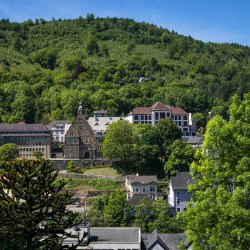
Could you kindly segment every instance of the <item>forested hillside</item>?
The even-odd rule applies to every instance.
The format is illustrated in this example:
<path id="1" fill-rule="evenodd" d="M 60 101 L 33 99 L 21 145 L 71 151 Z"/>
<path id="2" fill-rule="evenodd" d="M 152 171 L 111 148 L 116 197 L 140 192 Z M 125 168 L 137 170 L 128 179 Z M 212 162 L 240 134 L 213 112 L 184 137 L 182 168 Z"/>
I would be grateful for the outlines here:
<path id="1" fill-rule="evenodd" d="M 135 106 L 151 105 L 158 100 L 169 105 L 183 107 L 186 111 L 194 113 L 193 118 L 199 121 L 198 125 L 203 126 L 206 119 L 215 114 L 220 114 L 226 117 L 231 96 L 235 93 L 242 95 L 250 90 L 250 48 L 236 44 L 226 44 L 204 43 L 151 24 L 136 22 L 130 19 L 112 18 L 95 18 L 93 14 L 88 14 L 86 18 L 80 17 L 74 20 L 55 20 L 47 21 L 43 19 L 29 20 L 22 23 L 11 22 L 7 19 L 0 20 L 0 115 L 2 123 L 15 123 L 23 120 L 28 123 L 41 122 L 45 123 L 52 119 L 73 119 L 76 115 L 78 104 L 82 100 L 86 115 L 91 115 L 93 110 L 106 109 L 113 115 L 127 114 Z"/>

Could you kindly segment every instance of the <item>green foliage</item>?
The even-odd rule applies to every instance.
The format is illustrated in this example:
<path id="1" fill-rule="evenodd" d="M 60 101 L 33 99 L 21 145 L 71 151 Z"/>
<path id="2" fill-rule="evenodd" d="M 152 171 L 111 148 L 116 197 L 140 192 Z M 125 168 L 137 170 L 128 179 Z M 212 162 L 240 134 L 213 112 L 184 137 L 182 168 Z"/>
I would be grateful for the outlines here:
<path id="1" fill-rule="evenodd" d="M 107 206 L 104 207 L 104 217 L 109 218 L 109 226 L 127 226 L 129 222 L 130 211 L 130 207 L 126 199 L 126 195 L 124 191 L 119 190 L 115 190 L 117 191 L 112 192 L 109 198 Z"/>
<path id="2" fill-rule="evenodd" d="M 16 161 L 1 163 L 2 173 L 1 172 L 0 207 L 0 226 L 1 236 L 0 234 L 1 249 L 61 249 L 62 245 L 62 240 L 67 237 L 71 237 L 76 238 L 77 246 L 81 242 L 86 235 L 81 239 L 65 231 L 67 229 L 79 224 L 81 222 L 78 217 L 78 214 L 66 209 L 66 205 L 71 203 L 72 194 L 68 192 L 63 192 L 66 183 L 61 180 L 56 182 L 57 173 L 54 168 L 52 162 L 44 160 L 39 160 L 33 161 L 23 160 L 21 161 Z M 67 249 L 74 249 L 70 245 Z"/>
<path id="3" fill-rule="evenodd" d="M 87 99 L 80 97 L 89 114 L 94 110 L 108 108 L 111 113 L 115 115 L 126 114 L 136 106 L 150 105 L 156 101 L 161 101 L 169 105 L 180 106 L 188 112 L 204 114 L 203 127 L 209 118 L 208 113 L 219 114 L 227 118 L 227 109 L 230 98 L 236 93 L 242 95 L 250 90 L 250 67 L 249 63 L 250 51 L 249 47 L 236 44 L 226 44 L 204 43 L 151 24 L 139 23 L 131 19 L 117 18 L 99 18 L 91 14 L 87 14 L 86 18 L 80 17 L 73 20 L 55 20 L 47 21 L 42 18 L 38 18 L 20 23 L 0 20 L 0 89 L 1 97 L 0 108 L 2 122 L 16 122 L 20 119 L 25 119 L 26 122 L 42 121 L 47 114 L 53 114 L 52 118 L 68 119 L 72 117 L 72 111 L 68 110 L 62 113 L 58 111 L 63 108 L 60 102 L 54 103 L 54 99 L 65 100 L 68 95 L 62 95 L 62 89 L 69 89 L 81 96 L 80 92 L 84 92 Z M 16 98 L 10 91 L 6 91 L 6 85 L 11 85 L 15 81 L 15 87 L 11 89 L 16 92 L 18 81 L 23 81 L 32 88 L 32 93 L 19 97 L 17 102 L 12 106 Z M 148 81 L 137 82 L 141 76 L 147 77 Z M 25 100 L 24 96 L 31 101 L 30 107 Z M 21 112 L 15 109 L 21 104 Z M 34 105 L 38 100 L 42 106 Z M 100 93 L 96 96 L 97 89 Z M 55 89 L 55 85 L 60 87 Z"/>
<path id="4" fill-rule="evenodd" d="M 184 143 L 179 139 L 174 141 L 170 147 L 171 153 L 164 167 L 166 173 L 173 175 L 177 173 L 176 172 L 180 171 L 181 172 L 188 172 L 190 169 L 191 163 L 193 162 L 194 158 L 195 150 L 192 145 Z"/>
<path id="5" fill-rule="evenodd" d="M 42 157 L 44 154 L 40 151 L 33 151 L 33 156 L 37 158 L 38 159 L 42 158 Z"/>
<path id="6" fill-rule="evenodd" d="M 18 147 L 16 144 L 12 143 L 9 143 L 5 144 L 1 146 L 0 147 L 0 161 L 10 161 L 14 160 L 19 156 L 19 152 Z"/>
<path id="7" fill-rule="evenodd" d="M 250 230 L 249 226 L 250 210 L 249 200 L 250 186 L 250 160 L 249 156 L 250 138 L 249 130 L 250 128 L 249 116 L 250 104 L 250 95 L 247 93 L 242 101 L 238 95 L 234 96 L 230 110 L 230 119 L 228 122 L 219 116 L 214 117 L 207 126 L 204 144 L 202 150 L 197 152 L 195 162 L 191 168 L 191 172 L 194 178 L 198 181 L 190 187 L 190 191 L 194 192 L 194 197 L 188 210 L 184 214 L 187 232 L 193 244 L 194 249 L 247 249 L 250 244 Z"/>
<path id="8" fill-rule="evenodd" d="M 74 167 L 75 167 L 75 165 L 73 161 L 69 161 L 69 163 L 67 165 L 67 172 L 72 172 Z"/>
<path id="9" fill-rule="evenodd" d="M 124 161 L 132 160 L 131 159 L 133 152 L 133 138 L 132 131 L 133 125 L 128 122 L 129 121 L 124 120 L 120 120 L 116 122 L 111 124 L 110 124 L 106 135 L 104 140 L 103 147 L 103 155 L 108 158 L 111 159 L 116 159 Z"/>

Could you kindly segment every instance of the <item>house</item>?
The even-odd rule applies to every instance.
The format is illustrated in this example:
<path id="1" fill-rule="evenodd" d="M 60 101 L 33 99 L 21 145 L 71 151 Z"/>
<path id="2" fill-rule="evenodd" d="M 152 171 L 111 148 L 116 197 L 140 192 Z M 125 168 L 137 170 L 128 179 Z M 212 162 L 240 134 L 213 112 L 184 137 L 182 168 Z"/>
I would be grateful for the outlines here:
<path id="1" fill-rule="evenodd" d="M 160 102 L 156 102 L 156 103 L 149 107 L 137 107 L 130 112 L 125 119 L 127 119 L 130 123 L 135 124 L 139 123 L 142 124 L 151 124 L 154 126 L 162 119 L 167 118 L 171 118 L 177 125 L 181 130 L 183 136 L 195 136 L 196 134 L 196 125 L 195 121 L 192 121 L 192 118 L 191 113 L 188 113 L 181 108 L 177 107 L 173 107 L 167 106 L 163 104 Z"/>
<path id="2" fill-rule="evenodd" d="M 142 245 L 141 249 L 144 250 L 177 250 L 179 249 L 178 246 L 181 242 L 185 242 L 187 241 L 187 237 L 185 233 L 170 234 L 166 234 L 160 233 L 160 231 L 156 229 L 152 233 L 148 234 L 142 234 Z"/>
<path id="3" fill-rule="evenodd" d="M 127 197 L 127 199 L 130 199 L 135 194 L 144 194 L 148 195 L 151 199 L 156 200 L 157 198 L 157 177 L 156 175 L 150 176 L 141 176 L 137 174 L 138 175 L 130 175 L 125 177 L 125 185 Z"/>
<path id="4" fill-rule="evenodd" d="M 175 176 L 171 176 L 170 178 L 169 189 L 168 202 L 170 206 L 171 206 L 174 213 L 181 213 L 187 209 L 187 201 L 188 203 L 191 197 L 191 193 L 188 192 L 188 185 L 192 183 L 192 177 L 189 172 L 178 172 Z"/>
<path id="5" fill-rule="evenodd" d="M 204 141 L 204 137 L 200 136 L 193 136 L 189 137 L 182 137 L 182 141 L 193 146 L 194 147 L 200 147 L 198 148 L 202 147 L 202 145 Z"/>
<path id="6" fill-rule="evenodd" d="M 85 241 L 81 245 L 76 248 L 79 249 L 92 249 L 105 250 L 109 249 L 116 250 L 128 249 L 139 250 L 141 249 L 141 235 L 140 228 L 136 227 L 90 227 L 90 223 L 85 224 L 77 226 L 77 231 L 74 229 L 67 230 L 68 234 L 70 232 L 75 235 L 79 234 L 81 236 L 85 232 L 89 233 L 88 234 Z M 77 238 L 67 238 L 63 241 L 63 245 L 71 246 L 77 242 Z"/>
<path id="7" fill-rule="evenodd" d="M 49 129 L 45 125 L 41 124 L 26 124 L 22 122 L 18 124 L 0 124 L 0 145 L 8 143 L 13 143 L 17 145 L 19 150 L 19 157 L 23 158 L 30 159 L 34 158 L 33 153 L 34 151 L 38 151 L 42 153 L 44 158 L 50 158 L 51 152 L 51 134 Z"/>

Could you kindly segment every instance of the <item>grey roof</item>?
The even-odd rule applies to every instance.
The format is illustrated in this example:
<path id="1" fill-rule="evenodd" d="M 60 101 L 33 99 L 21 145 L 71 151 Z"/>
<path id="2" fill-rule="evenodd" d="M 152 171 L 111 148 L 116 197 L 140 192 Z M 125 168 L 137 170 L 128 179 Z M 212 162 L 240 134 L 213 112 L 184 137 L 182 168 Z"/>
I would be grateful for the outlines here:
<path id="1" fill-rule="evenodd" d="M 108 114 L 108 111 L 106 110 L 102 110 L 98 111 L 94 111 L 94 114 Z"/>
<path id="2" fill-rule="evenodd" d="M 18 132 L 49 132 L 49 130 L 45 125 L 41 124 L 0 124 L 0 133 L 3 132 L 11 132 L 9 133 Z"/>
<path id="3" fill-rule="evenodd" d="M 96 131 L 106 131 L 108 127 L 111 123 L 116 122 L 119 120 L 123 120 L 123 118 L 121 117 L 93 117 L 89 117 L 88 122 L 93 130 Z"/>
<path id="4" fill-rule="evenodd" d="M 187 185 L 192 183 L 193 181 L 192 182 L 192 177 L 190 173 L 188 172 L 179 172 L 175 175 L 177 176 L 172 176 L 171 175 L 170 180 L 172 184 L 172 187 L 174 190 L 179 189 L 184 190 L 182 189 L 187 190 Z"/>
<path id="5" fill-rule="evenodd" d="M 71 124 L 71 122 L 67 120 L 56 120 L 51 122 L 46 126 L 54 126 L 56 124 Z"/>
<path id="6" fill-rule="evenodd" d="M 90 240 L 93 241 L 97 240 L 96 241 L 101 243 L 108 242 L 113 243 L 117 242 L 134 243 L 141 243 L 140 228 L 130 227 L 131 228 L 127 228 L 115 227 L 117 228 L 109 227 L 110 228 L 102 227 L 91 227 L 90 232 L 91 237 Z"/>
<path id="7" fill-rule="evenodd" d="M 153 200 L 148 196 L 150 195 L 144 194 L 139 194 L 135 193 L 129 200 L 128 198 L 128 202 L 131 207 L 134 208 L 139 204 L 141 200 L 145 198 L 151 201 Z"/>
<path id="8" fill-rule="evenodd" d="M 204 137 L 193 136 L 191 137 L 182 137 L 183 142 L 185 142 L 189 144 L 196 145 L 201 145 L 203 142 L 204 141 Z"/>
<path id="9" fill-rule="evenodd" d="M 144 176 L 136 175 L 130 175 L 125 177 L 128 179 L 129 179 L 131 185 L 133 183 L 147 184 L 152 183 L 152 182 L 157 183 L 157 176 L 155 175 Z"/>
<path id="10" fill-rule="evenodd" d="M 147 250 L 152 248 L 155 244 L 159 244 L 161 245 L 163 249 L 170 250 L 178 250 L 178 246 L 181 241 L 186 241 L 187 237 L 185 233 L 171 234 L 164 234 L 160 233 L 157 229 L 150 234 L 142 234 L 142 238 L 144 245 L 144 249 L 146 249 Z"/>

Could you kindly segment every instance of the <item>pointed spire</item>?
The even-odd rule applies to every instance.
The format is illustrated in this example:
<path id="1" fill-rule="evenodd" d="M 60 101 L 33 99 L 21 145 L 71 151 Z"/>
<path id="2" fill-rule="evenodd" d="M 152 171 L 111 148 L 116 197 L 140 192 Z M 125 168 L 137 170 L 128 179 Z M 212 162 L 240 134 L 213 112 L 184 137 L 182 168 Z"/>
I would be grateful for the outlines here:
<path id="1" fill-rule="evenodd" d="M 78 109 L 78 114 L 82 114 L 83 109 L 82 104 L 82 102 L 80 102 Z"/>

